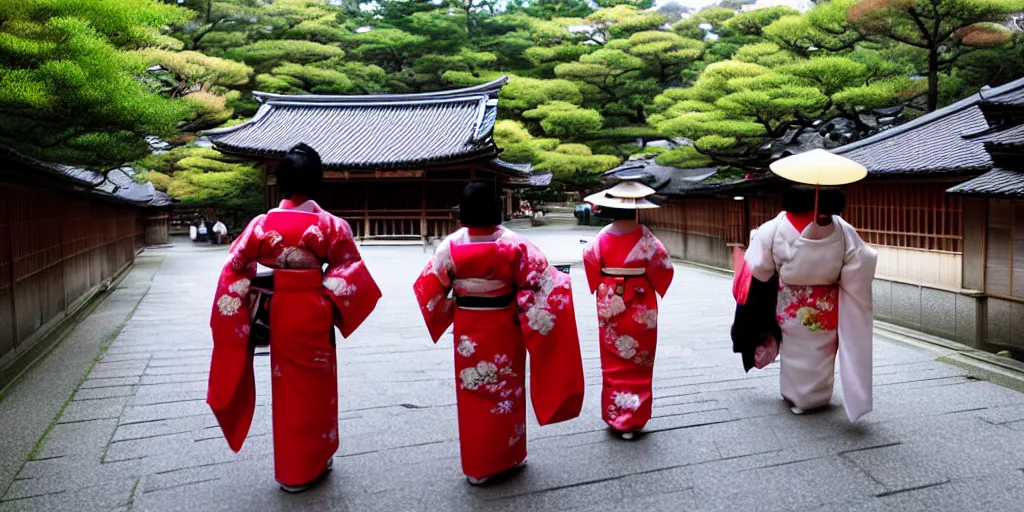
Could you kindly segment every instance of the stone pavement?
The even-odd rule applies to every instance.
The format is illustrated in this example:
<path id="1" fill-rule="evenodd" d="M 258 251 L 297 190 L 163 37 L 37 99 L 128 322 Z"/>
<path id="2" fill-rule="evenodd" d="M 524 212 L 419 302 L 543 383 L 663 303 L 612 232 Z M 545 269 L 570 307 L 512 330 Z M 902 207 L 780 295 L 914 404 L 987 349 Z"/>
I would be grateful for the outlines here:
<path id="1" fill-rule="evenodd" d="M 968 376 L 967 371 L 935 361 L 935 353 L 879 340 L 875 352 L 875 410 L 855 425 L 846 421 L 838 388 L 831 409 L 794 417 L 778 396 L 778 365 L 745 375 L 727 337 L 733 309 L 728 278 L 688 267 L 677 267 L 676 279 L 663 303 L 656 370 L 654 416 L 643 436 L 630 443 L 609 436 L 599 414 L 600 377 L 594 304 L 578 266 L 572 270 L 588 387 L 583 414 L 574 421 L 546 427 L 529 425 L 529 466 L 500 485 L 475 489 L 465 483 L 459 467 L 451 337 L 432 345 L 419 316 L 410 286 L 427 257 L 419 247 L 365 247 L 362 252 L 385 294 L 377 310 L 355 335 L 338 343 L 341 443 L 332 474 L 322 485 L 300 496 L 281 493 L 273 480 L 268 358 L 257 358 L 258 406 L 250 436 L 239 455 L 229 451 L 204 400 L 210 350 L 208 314 L 223 250 L 180 245 L 152 252 L 164 258 L 137 310 L 70 402 L 43 444 L 0 498 L 0 510 L 383 510 L 607 510 L 622 506 L 632 510 L 1020 510 L 1024 479 L 1024 395 Z M 593 232 L 586 229 L 548 228 L 526 232 L 556 260 L 579 259 L 579 238 Z"/>

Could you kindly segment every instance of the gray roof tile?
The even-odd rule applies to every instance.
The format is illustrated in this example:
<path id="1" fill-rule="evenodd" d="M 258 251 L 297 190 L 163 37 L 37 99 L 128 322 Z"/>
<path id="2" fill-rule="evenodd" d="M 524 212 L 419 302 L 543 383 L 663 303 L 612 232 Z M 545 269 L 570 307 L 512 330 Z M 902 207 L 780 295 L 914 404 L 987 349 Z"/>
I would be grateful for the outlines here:
<path id="1" fill-rule="evenodd" d="M 327 169 L 363 170 L 415 168 L 469 160 L 490 159 L 500 153 L 491 136 L 497 113 L 497 93 L 508 79 L 503 79 L 466 89 L 417 94 L 360 96 L 253 94 L 264 103 L 253 119 L 236 126 L 207 132 L 217 148 L 229 153 L 271 157 L 280 156 L 297 143 L 307 143 L 319 152 Z"/>
<path id="2" fill-rule="evenodd" d="M 977 136 L 973 140 L 982 144 L 1000 146 L 1024 146 L 1024 124 L 1023 124 L 989 133 L 985 133 Z"/>
<path id="3" fill-rule="evenodd" d="M 966 135 L 986 130 L 988 125 L 978 105 L 985 99 L 1007 97 L 1024 92 L 1024 77 L 999 87 L 988 89 L 904 124 L 854 143 L 832 150 L 837 154 L 850 158 L 866 166 L 871 174 L 878 175 L 932 173 L 961 173 L 986 169 L 992 165 L 992 161 L 982 143 L 975 138 L 964 139 Z"/>
<path id="4" fill-rule="evenodd" d="M 1024 172 L 995 168 L 987 173 L 947 190 L 951 194 L 1007 197 L 1020 198 L 1024 197 Z"/>

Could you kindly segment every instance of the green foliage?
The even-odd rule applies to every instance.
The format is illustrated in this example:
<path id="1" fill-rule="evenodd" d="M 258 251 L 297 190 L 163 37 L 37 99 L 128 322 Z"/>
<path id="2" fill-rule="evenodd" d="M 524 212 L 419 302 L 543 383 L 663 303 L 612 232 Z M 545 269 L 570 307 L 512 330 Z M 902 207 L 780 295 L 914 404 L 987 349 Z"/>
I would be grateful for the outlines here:
<path id="1" fill-rule="evenodd" d="M 344 57 L 345 53 L 338 46 L 327 45 L 310 41 L 288 40 L 264 40 L 229 50 L 226 54 L 227 58 L 243 62 L 258 70 L 267 70 L 282 62 L 297 63 L 301 64 L 325 60 L 327 59 Z"/>
<path id="2" fill-rule="evenodd" d="M 127 2 L 121 0 L 99 1 L 3 0 L 0 5 L 4 18 L 0 31 L 0 138 L 10 139 L 19 149 L 43 158 L 88 165 L 116 166 L 145 152 L 144 134 L 172 135 L 179 123 L 192 115 L 189 104 L 158 96 L 134 78 L 144 67 L 144 60 L 131 51 L 138 47 L 162 42 L 158 32 L 160 26 L 184 18 L 183 10 L 152 1 Z"/>
<path id="3" fill-rule="evenodd" d="M 156 188 L 181 201 L 183 206 L 214 206 L 230 208 L 260 208 L 263 203 L 262 176 L 252 163 L 229 157 L 213 149 L 191 146 L 182 146 L 165 153 L 148 156 L 135 164 L 143 177 L 153 183 Z"/>
<path id="4" fill-rule="evenodd" d="M 950 64 L 963 52 L 971 48 L 989 48 L 1001 46 L 1011 40 L 1011 33 L 995 24 L 1004 22 L 1007 16 L 1024 11 L 1024 0 L 907 0 L 895 1 L 859 0 L 846 12 L 852 26 L 863 34 L 883 38 L 927 51 L 928 89 L 928 110 L 938 107 L 939 89 L 939 73 L 943 67 Z"/>

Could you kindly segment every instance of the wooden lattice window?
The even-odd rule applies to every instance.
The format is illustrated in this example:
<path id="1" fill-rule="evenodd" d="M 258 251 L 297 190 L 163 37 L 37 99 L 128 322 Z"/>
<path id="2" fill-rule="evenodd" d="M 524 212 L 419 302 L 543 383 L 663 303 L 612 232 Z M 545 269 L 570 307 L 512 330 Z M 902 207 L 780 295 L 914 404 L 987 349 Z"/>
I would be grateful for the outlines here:
<path id="1" fill-rule="evenodd" d="M 963 250 L 962 221 L 962 202 L 960 197 L 946 194 L 949 183 L 876 183 L 858 183 L 844 189 L 847 201 L 846 209 L 843 215 L 859 232 L 865 241 L 874 245 L 961 254 Z"/>

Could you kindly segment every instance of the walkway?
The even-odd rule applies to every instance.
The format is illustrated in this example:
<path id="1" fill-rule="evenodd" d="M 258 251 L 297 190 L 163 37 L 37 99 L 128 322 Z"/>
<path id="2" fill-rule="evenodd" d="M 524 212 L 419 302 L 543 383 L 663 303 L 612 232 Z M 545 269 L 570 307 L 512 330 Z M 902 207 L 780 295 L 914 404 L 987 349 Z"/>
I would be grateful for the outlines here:
<path id="1" fill-rule="evenodd" d="M 727 278 L 682 266 L 664 302 L 655 381 L 655 415 L 644 436 L 630 443 L 609 437 L 599 416 L 599 366 L 594 305 L 579 268 L 572 269 L 589 392 L 581 418 L 544 428 L 530 425 L 528 469 L 498 487 L 474 488 L 464 483 L 459 466 L 450 336 L 436 346 L 429 342 L 410 288 L 426 257 L 420 248 L 368 247 L 362 251 L 386 295 L 375 313 L 352 338 L 339 342 L 342 438 L 333 473 L 322 486 L 300 496 L 280 493 L 272 478 L 268 358 L 257 358 L 258 406 L 250 438 L 237 456 L 228 449 L 204 400 L 210 350 L 207 322 L 212 290 L 225 250 L 179 246 L 154 252 L 164 257 L 145 298 L 71 401 L 42 445 L 2 496 L 0 510 L 382 510 L 613 510 L 622 506 L 632 510 L 1005 510 L 1019 508 L 1024 479 L 1024 395 L 968 376 L 964 370 L 937 362 L 932 353 L 880 340 L 875 347 L 875 410 L 855 425 L 847 422 L 838 392 L 829 411 L 794 417 L 779 398 L 777 365 L 745 375 L 727 337 L 733 308 Z M 557 260 L 578 257 L 583 230 L 530 230 L 530 236 Z"/>

